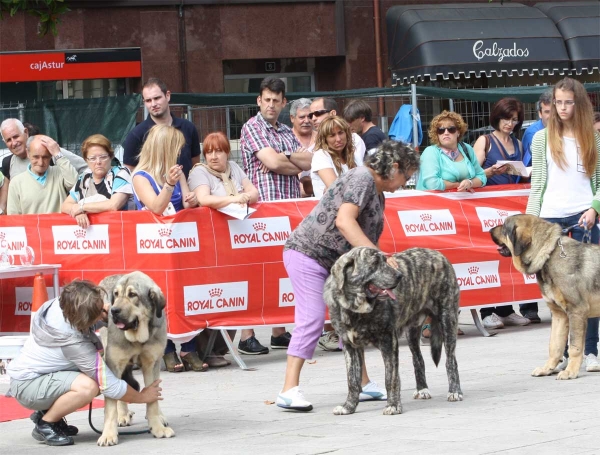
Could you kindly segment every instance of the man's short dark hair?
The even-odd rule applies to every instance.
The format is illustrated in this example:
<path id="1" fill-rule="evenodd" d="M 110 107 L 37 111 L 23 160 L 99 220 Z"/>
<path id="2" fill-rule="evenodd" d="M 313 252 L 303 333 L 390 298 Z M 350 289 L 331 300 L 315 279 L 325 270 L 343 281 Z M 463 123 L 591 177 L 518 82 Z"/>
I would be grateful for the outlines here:
<path id="1" fill-rule="evenodd" d="M 25 122 L 23 125 L 27 130 L 28 132 L 29 137 L 30 137 L 41 134 L 39 127 L 30 123 Z"/>
<path id="2" fill-rule="evenodd" d="M 266 89 L 276 94 L 282 94 L 282 98 L 286 97 L 285 96 L 285 84 L 282 79 L 272 77 L 268 77 L 263 79 L 261 83 L 259 89 L 259 93 L 261 97 L 263 92 Z"/>
<path id="3" fill-rule="evenodd" d="M 542 111 L 542 104 L 546 105 L 550 105 L 552 104 L 553 96 L 553 88 L 551 87 L 542 93 L 539 98 L 537 103 L 536 104 L 537 111 L 540 112 Z"/>
<path id="4" fill-rule="evenodd" d="M 331 111 L 333 110 L 338 111 L 338 106 L 337 102 L 332 98 L 328 98 L 322 97 L 321 98 L 317 98 L 313 100 L 313 104 L 316 101 L 322 100 L 324 109 Z"/>
<path id="5" fill-rule="evenodd" d="M 353 100 L 344 108 L 343 115 L 344 119 L 348 122 L 352 122 L 360 118 L 364 118 L 366 122 L 372 122 L 372 110 L 368 103 L 362 100 Z"/>
<path id="6" fill-rule="evenodd" d="M 158 78 L 149 78 L 142 88 L 142 91 L 147 88 L 151 87 L 152 86 L 158 86 L 165 96 L 166 96 L 168 89 L 166 85 L 163 81 Z"/>

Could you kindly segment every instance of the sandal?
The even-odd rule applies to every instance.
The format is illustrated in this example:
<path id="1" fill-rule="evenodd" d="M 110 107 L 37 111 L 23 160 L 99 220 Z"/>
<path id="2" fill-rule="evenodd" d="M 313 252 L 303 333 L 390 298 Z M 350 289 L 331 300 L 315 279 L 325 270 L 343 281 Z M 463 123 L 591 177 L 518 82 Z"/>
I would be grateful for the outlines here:
<path id="1" fill-rule="evenodd" d="M 219 367 L 223 367 L 227 366 L 231 364 L 231 362 L 226 359 L 222 356 L 214 355 L 209 355 L 206 359 L 206 363 L 207 363 L 209 367 L 217 368 Z"/>
<path id="2" fill-rule="evenodd" d="M 208 370 L 209 364 L 202 362 L 202 361 L 196 352 L 190 352 L 185 355 L 180 357 L 186 372 L 187 371 L 204 372 Z"/>
<path id="3" fill-rule="evenodd" d="M 177 373 L 184 371 L 184 365 L 175 352 L 169 352 L 171 353 L 163 354 L 163 358 L 166 368 L 168 372 Z"/>

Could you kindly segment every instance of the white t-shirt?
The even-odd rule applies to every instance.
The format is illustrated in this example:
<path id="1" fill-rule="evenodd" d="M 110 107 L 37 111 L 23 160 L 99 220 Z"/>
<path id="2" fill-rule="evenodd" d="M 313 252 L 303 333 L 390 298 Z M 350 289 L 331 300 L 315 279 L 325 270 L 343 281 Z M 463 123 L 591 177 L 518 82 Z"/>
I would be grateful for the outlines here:
<path id="1" fill-rule="evenodd" d="M 314 196 L 319 199 L 322 197 L 325 189 L 325 184 L 319 176 L 317 171 L 325 169 L 332 169 L 337 177 L 339 177 L 330 154 L 323 150 L 318 150 L 313 155 L 311 166 L 311 177 Z M 346 173 L 348 170 L 347 164 L 342 164 L 342 174 Z"/>
<path id="2" fill-rule="evenodd" d="M 194 191 L 198 186 L 203 185 L 209 186 L 211 195 L 218 196 L 227 196 L 222 180 L 208 172 L 203 166 L 196 166 L 190 173 L 188 180 L 188 183 L 190 191 Z M 243 191 L 242 181 L 248 177 L 235 161 L 229 161 L 231 172 L 230 178 L 235 183 L 238 193 L 242 193 Z"/>
<path id="3" fill-rule="evenodd" d="M 547 165 L 547 181 L 539 217 L 546 218 L 562 218 L 578 214 L 590 208 L 593 198 L 590 178 L 586 174 L 579 153 L 579 149 L 574 138 L 563 137 L 563 148 L 567 166 L 565 170 L 561 169 L 552 159 L 549 146 L 546 151 Z"/>
<path id="4" fill-rule="evenodd" d="M 364 142 L 360 136 L 356 133 L 352 133 L 353 143 L 355 152 L 354 153 L 354 159 L 357 167 L 362 166 L 364 162 L 364 159 L 366 151 L 366 146 Z"/>

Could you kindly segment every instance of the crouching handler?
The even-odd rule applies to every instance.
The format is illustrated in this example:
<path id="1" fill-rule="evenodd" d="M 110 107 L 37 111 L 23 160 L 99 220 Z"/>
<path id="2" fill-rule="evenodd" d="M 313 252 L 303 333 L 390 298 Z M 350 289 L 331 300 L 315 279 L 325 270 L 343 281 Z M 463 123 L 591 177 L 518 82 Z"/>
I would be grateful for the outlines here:
<path id="1" fill-rule="evenodd" d="M 36 411 L 31 417 L 35 424 L 31 437 L 52 446 L 73 445 L 73 437 L 78 433 L 78 428 L 67 424 L 65 416 L 88 404 L 101 392 L 107 397 L 132 403 L 151 403 L 161 399 L 160 379 L 138 392 L 121 379 L 116 378 L 106 366 L 101 356 L 102 345 L 91 327 L 101 320 L 107 320 L 109 308 L 103 299 L 104 290 L 91 282 L 76 280 L 65 287 L 60 297 L 47 301 L 34 316 L 31 334 L 17 358 L 11 362 L 7 369 L 11 380 L 10 385 L 11 393 L 23 407 Z"/>
<path id="2" fill-rule="evenodd" d="M 419 155 L 405 144 L 393 141 L 384 141 L 373 154 L 366 159 L 363 166 L 352 169 L 333 182 L 325 192 L 317 205 L 293 232 L 286 243 L 283 255 L 284 264 L 295 294 L 295 330 L 288 349 L 287 364 L 284 385 L 276 400 L 277 407 L 299 411 L 309 411 L 313 408 L 311 403 L 305 399 L 299 387 L 300 373 L 305 361 L 312 358 L 320 336 L 325 318 L 326 305 L 323 299 L 324 284 L 330 273 L 331 268 L 338 258 L 355 247 L 363 246 L 375 248 L 383 231 L 385 202 L 384 191 L 393 192 L 404 186 L 419 166 Z M 370 380 L 363 362 L 361 400 L 387 400 L 386 390 Z M 398 266 L 391 256 L 387 262 L 394 267 Z"/>

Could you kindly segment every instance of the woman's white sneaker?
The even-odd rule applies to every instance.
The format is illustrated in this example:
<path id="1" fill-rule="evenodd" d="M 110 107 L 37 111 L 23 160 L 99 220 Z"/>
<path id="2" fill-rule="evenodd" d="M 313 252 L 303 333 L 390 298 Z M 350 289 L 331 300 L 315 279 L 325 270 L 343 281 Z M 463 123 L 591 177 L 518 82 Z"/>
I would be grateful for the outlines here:
<path id="1" fill-rule="evenodd" d="M 312 404 L 306 400 L 302 392 L 298 386 L 292 388 L 285 392 L 280 392 L 277 397 L 276 401 L 276 405 L 281 408 L 288 409 L 305 412 L 313 410 Z"/>
<path id="2" fill-rule="evenodd" d="M 597 356 L 592 353 L 591 353 L 586 356 L 584 361 L 585 363 L 585 367 L 587 372 L 600 372 L 600 363 L 598 360 Z"/>
<path id="3" fill-rule="evenodd" d="M 378 401 L 387 400 L 387 391 L 383 388 L 379 387 L 377 383 L 373 381 L 371 381 L 362 387 L 362 391 L 359 396 L 359 401 L 372 401 L 370 400 Z"/>

